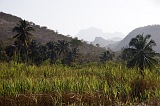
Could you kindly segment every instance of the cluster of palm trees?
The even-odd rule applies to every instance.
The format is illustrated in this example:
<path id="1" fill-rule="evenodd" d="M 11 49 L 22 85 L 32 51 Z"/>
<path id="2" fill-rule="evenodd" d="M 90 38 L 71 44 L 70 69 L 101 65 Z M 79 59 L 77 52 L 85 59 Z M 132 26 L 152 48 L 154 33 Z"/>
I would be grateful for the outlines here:
<path id="1" fill-rule="evenodd" d="M 35 40 L 31 40 L 31 36 L 34 36 L 29 32 L 34 31 L 34 28 L 29 25 L 29 23 L 24 20 L 21 20 L 19 24 L 13 28 L 13 32 L 17 33 L 16 34 L 13 38 L 14 40 L 14 44 L 10 46 L 4 47 L 3 43 L 0 43 L 0 60 L 5 60 L 9 61 L 12 60 L 17 61 L 17 63 L 21 62 L 25 63 L 29 63 L 30 62 L 39 65 L 46 60 L 50 60 L 50 64 L 54 64 L 59 60 L 60 60 L 62 64 L 70 65 L 80 57 L 78 56 L 80 56 L 78 47 L 82 45 L 83 43 L 77 38 L 73 38 L 70 42 L 63 40 L 59 40 L 56 42 L 51 41 L 43 45 Z M 146 35 L 145 37 L 142 33 L 134 38 L 133 37 L 129 43 L 129 47 L 127 47 L 122 50 L 121 59 L 126 61 L 127 62 L 127 66 L 128 68 L 132 68 L 136 67 L 140 69 L 141 70 L 143 70 L 147 68 L 151 70 L 153 68 L 155 68 L 158 63 L 158 61 L 157 57 L 159 57 L 159 53 L 157 53 L 153 50 L 153 46 L 157 46 L 154 40 L 150 39 L 151 35 Z M 114 56 L 114 53 L 109 51 L 105 51 L 107 52 L 102 53 L 99 58 L 102 63 L 104 63 L 109 60 L 113 60 Z"/>
<path id="2" fill-rule="evenodd" d="M 50 60 L 50 64 L 55 64 L 57 60 L 59 60 L 64 64 L 69 65 L 77 59 L 79 55 L 78 48 L 81 44 L 82 46 L 82 42 L 76 38 L 72 39 L 70 42 L 63 40 L 58 40 L 58 42 L 55 42 L 51 41 L 43 45 L 35 40 L 33 40 L 32 41 L 31 36 L 34 36 L 29 32 L 34 31 L 34 28 L 30 26 L 28 22 L 24 20 L 21 20 L 19 24 L 13 28 L 13 32 L 17 33 L 15 34 L 17 35 L 13 36 L 14 42 L 14 44 L 10 46 L 7 46 L 4 50 L 3 45 L 4 44 L 0 44 L 0 51 L 4 51 L 6 52 L 4 53 L 0 52 L 1 57 L 7 57 L 5 59 L 9 61 L 12 60 L 17 61 L 17 63 L 21 62 L 26 63 L 33 63 L 37 65 L 39 65 L 46 60 Z M 5 54 L 7 55 L 5 56 L 1 56 Z"/>

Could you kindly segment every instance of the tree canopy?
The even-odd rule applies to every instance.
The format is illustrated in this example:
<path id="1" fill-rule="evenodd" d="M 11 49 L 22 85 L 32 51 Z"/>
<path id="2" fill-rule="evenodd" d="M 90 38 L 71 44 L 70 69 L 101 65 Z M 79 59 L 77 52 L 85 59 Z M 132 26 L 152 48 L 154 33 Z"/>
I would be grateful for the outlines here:
<path id="1" fill-rule="evenodd" d="M 145 36 L 142 34 L 137 35 L 134 39 L 133 37 L 129 43 L 129 47 L 124 49 L 125 52 L 126 50 L 126 53 L 130 53 L 129 58 L 127 62 L 127 66 L 130 68 L 136 67 L 140 69 L 141 70 L 145 70 L 143 69 L 149 68 L 151 70 L 153 67 L 154 69 L 157 63 L 158 65 L 158 60 L 156 58 L 157 55 L 159 55 L 159 53 L 157 53 L 153 50 L 153 46 L 156 46 L 156 44 L 154 40 L 150 39 L 151 37 L 151 35 L 147 35 Z"/>

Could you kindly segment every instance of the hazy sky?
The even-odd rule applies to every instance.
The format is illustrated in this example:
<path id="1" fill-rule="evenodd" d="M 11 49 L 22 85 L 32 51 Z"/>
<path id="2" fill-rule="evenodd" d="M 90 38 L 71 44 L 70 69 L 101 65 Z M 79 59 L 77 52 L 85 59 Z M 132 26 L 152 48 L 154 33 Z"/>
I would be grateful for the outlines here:
<path id="1" fill-rule="evenodd" d="M 116 31 L 121 32 L 126 35 L 131 31 L 136 28 L 142 26 L 157 24 L 160 24 L 160 0 L 0 0 L 0 11 L 8 13 L 15 15 L 39 25 L 43 26 L 47 26 L 49 29 L 58 30 L 60 34 L 61 33 L 67 35 L 67 34 L 72 35 L 72 36 L 77 34 L 80 29 L 85 29 L 91 27 L 96 27 L 103 30 L 105 32 L 114 32 Z"/>

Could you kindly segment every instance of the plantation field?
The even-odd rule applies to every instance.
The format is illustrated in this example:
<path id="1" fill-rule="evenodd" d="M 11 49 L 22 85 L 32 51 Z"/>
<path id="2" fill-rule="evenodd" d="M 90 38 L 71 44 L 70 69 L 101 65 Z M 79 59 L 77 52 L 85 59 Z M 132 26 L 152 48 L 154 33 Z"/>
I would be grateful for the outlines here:
<path id="1" fill-rule="evenodd" d="M 10 63 L 0 63 L 0 106 L 108 106 L 112 105 L 119 106 L 124 105 L 128 106 L 133 105 L 149 105 L 158 106 L 160 102 L 160 74 L 157 69 L 151 71 L 149 70 L 145 70 L 145 74 L 143 78 L 137 69 L 126 69 L 125 64 L 109 62 L 105 64 L 90 63 L 82 65 L 78 65 L 73 67 L 71 67 L 60 65 L 48 65 L 44 64 L 39 67 L 32 65 L 21 64 L 17 64 L 13 62 Z"/>

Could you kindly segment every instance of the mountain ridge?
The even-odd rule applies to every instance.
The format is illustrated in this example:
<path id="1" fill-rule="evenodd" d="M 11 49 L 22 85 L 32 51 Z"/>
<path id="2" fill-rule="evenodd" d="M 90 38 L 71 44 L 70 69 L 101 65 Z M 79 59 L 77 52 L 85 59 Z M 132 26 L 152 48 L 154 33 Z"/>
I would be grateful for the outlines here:
<path id="1" fill-rule="evenodd" d="M 105 39 L 111 39 L 115 37 L 120 37 L 121 36 L 123 38 L 126 36 L 120 32 L 108 33 L 110 32 L 104 32 L 100 29 L 95 27 L 91 27 L 86 29 L 82 29 L 78 32 L 79 33 L 74 36 L 77 37 L 80 39 L 84 39 L 84 40 L 92 42 L 95 38 L 96 37 L 101 37 Z"/>
<path id="2" fill-rule="evenodd" d="M 159 43 L 160 39 L 160 25 L 147 25 L 149 26 L 140 27 L 133 30 L 117 45 L 114 49 L 116 51 L 120 51 L 121 49 L 122 48 L 128 46 L 129 43 L 131 39 L 135 37 L 140 34 L 143 34 L 144 36 L 148 34 L 152 35 L 151 36 L 151 39 L 155 40 L 155 41 L 157 45 L 158 46 L 153 47 L 153 48 L 156 52 L 160 52 L 160 41 Z"/>

